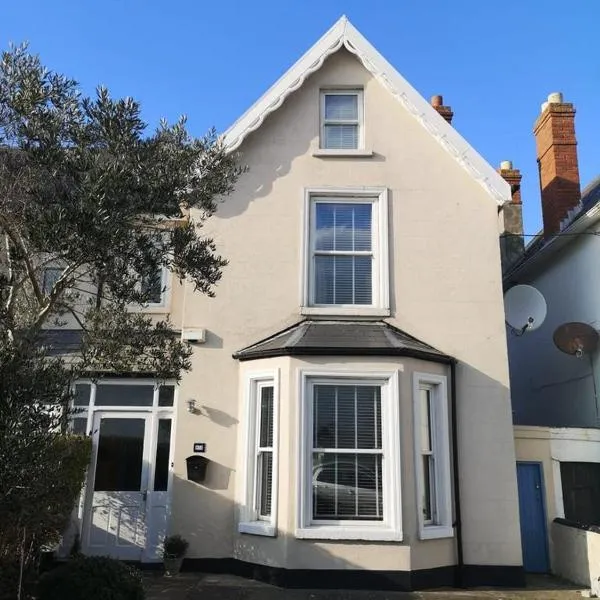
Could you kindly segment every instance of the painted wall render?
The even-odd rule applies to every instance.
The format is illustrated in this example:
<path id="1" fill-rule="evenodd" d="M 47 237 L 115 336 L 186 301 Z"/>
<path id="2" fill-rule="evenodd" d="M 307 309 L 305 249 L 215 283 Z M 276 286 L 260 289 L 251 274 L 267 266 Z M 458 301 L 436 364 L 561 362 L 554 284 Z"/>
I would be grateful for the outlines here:
<path id="1" fill-rule="evenodd" d="M 416 527 L 410 462 L 403 462 L 403 505 L 407 540 L 392 547 L 389 543 L 323 542 L 296 540 L 289 536 L 295 506 L 284 495 L 295 492 L 293 432 L 298 360 L 274 359 L 268 363 L 281 369 L 280 511 L 281 537 L 270 539 L 236 533 L 235 514 L 242 371 L 256 366 L 248 362 L 242 366 L 231 357 L 234 352 L 300 320 L 303 188 L 331 186 L 354 187 L 388 187 L 391 311 L 389 322 L 460 360 L 457 370 L 460 475 L 465 558 L 466 564 L 521 565 L 521 553 L 498 240 L 497 205 L 402 106 L 348 53 L 341 49 L 241 145 L 241 159 L 250 169 L 205 228 L 229 262 L 213 300 L 174 283 L 171 314 L 175 324 L 207 328 L 207 343 L 195 348 L 191 371 L 181 381 L 176 438 L 172 528 L 190 539 L 189 557 L 243 557 L 247 561 L 297 568 L 420 568 L 450 564 L 455 560 L 453 540 L 417 542 L 410 533 Z M 372 159 L 319 158 L 312 155 L 319 145 L 319 89 L 345 86 L 364 87 L 366 147 L 374 151 Z M 185 481 L 185 461 L 195 441 L 205 441 L 212 471 L 204 487 Z M 403 446 L 410 446 L 410 415 L 403 416 Z M 201 414 L 191 415 L 184 410 L 188 398 L 195 398 Z M 315 362 L 328 364 L 337 360 L 325 357 Z"/>

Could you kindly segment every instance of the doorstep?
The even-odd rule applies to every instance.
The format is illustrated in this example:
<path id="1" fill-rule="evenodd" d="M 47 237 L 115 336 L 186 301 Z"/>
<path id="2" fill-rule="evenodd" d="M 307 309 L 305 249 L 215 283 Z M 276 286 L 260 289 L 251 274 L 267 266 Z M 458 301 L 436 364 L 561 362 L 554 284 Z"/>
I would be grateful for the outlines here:
<path id="1" fill-rule="evenodd" d="M 144 576 L 144 583 L 147 593 L 146 600 L 581 600 L 582 597 L 589 596 L 589 592 L 578 586 L 550 576 L 527 576 L 527 588 L 511 590 L 495 588 L 487 588 L 464 590 L 446 589 L 412 592 L 371 591 L 359 590 L 324 590 L 284 589 L 260 582 L 231 575 L 219 574 L 184 573 L 172 578 L 166 578 L 159 572 L 146 572 Z"/>

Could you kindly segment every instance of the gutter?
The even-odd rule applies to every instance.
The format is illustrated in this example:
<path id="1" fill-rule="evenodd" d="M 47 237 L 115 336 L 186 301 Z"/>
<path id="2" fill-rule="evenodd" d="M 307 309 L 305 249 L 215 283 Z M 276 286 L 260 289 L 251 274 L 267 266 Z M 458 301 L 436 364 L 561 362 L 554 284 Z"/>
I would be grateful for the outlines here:
<path id="1" fill-rule="evenodd" d="M 465 588 L 463 575 L 464 567 L 463 543 L 461 513 L 460 494 L 459 464 L 458 457 L 458 435 L 457 412 L 456 375 L 456 361 L 451 361 L 450 366 L 451 375 L 450 390 L 452 442 L 453 466 L 454 500 L 455 508 L 455 518 L 454 525 L 456 533 L 457 555 L 457 562 L 455 574 L 455 587 L 460 588 Z"/>

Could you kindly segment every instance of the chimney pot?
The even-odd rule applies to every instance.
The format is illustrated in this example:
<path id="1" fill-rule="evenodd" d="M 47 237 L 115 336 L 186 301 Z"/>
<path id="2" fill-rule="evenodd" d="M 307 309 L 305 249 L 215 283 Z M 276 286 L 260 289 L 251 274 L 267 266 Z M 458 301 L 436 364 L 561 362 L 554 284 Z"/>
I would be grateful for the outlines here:
<path id="1" fill-rule="evenodd" d="M 451 124 L 453 116 L 453 112 L 450 106 L 445 106 L 443 103 L 443 95 L 435 95 L 431 97 L 431 105 L 447 122 Z"/>
<path id="2" fill-rule="evenodd" d="M 557 104 L 563 103 L 563 94 L 560 92 L 554 92 L 548 95 L 548 103 L 552 104 L 555 103 L 559 103 Z"/>
<path id="3" fill-rule="evenodd" d="M 431 104 L 434 108 L 435 107 L 443 106 L 443 96 L 441 95 L 435 95 L 431 97 Z"/>

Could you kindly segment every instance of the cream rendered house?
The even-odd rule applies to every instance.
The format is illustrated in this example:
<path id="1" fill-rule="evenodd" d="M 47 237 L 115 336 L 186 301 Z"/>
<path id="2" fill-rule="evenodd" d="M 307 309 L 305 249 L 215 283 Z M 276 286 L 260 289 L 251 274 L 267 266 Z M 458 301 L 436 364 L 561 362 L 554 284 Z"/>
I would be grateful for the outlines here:
<path id="1" fill-rule="evenodd" d="M 143 380 L 102 381 L 82 389 L 88 425 L 95 422 L 96 452 L 81 513 L 83 550 L 147 562 L 159 559 L 163 531 L 182 534 L 191 542 L 185 568 L 228 570 L 292 586 L 412 588 L 460 583 L 519 585 L 523 579 L 498 236 L 498 213 L 510 198 L 509 186 L 403 78 L 348 21 L 343 17 L 225 133 L 227 143 L 249 169 L 206 227 L 229 262 L 215 299 L 209 299 L 167 278 L 167 294 L 151 310 L 169 313 L 194 348 L 193 365 L 177 389 Z M 122 459 L 102 449 L 102 419 L 111 420 L 123 449 Z M 100 472 L 122 471 L 123 489 L 102 490 L 91 483 Z M 123 391 L 129 400 L 114 408 L 97 398 Z"/>

